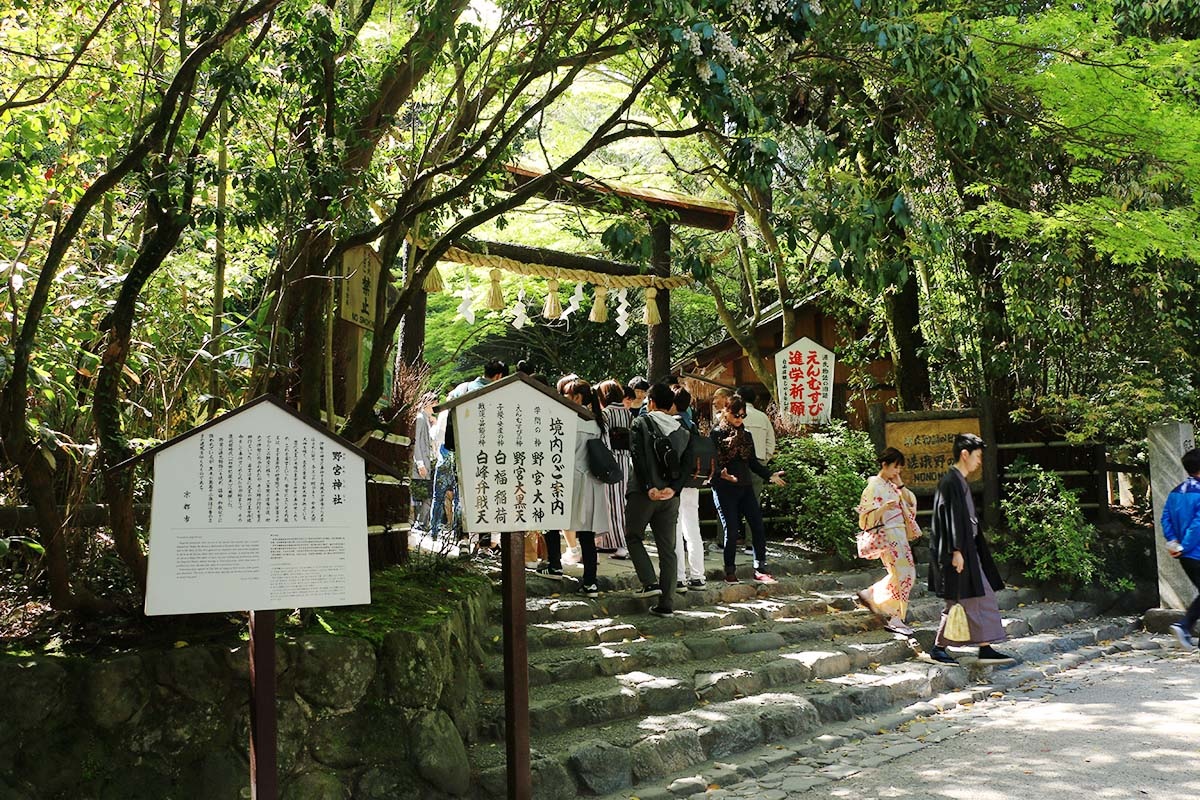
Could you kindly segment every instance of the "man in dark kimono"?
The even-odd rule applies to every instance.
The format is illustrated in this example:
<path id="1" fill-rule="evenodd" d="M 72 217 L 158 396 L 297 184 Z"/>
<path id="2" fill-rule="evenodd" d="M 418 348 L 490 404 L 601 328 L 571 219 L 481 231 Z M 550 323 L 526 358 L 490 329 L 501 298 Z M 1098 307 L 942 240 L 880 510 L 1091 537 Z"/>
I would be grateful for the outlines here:
<path id="1" fill-rule="evenodd" d="M 930 552 L 929 589 L 946 601 L 930 658 L 943 663 L 958 663 L 945 649 L 947 645 L 979 645 L 978 659 L 981 664 L 997 665 L 1014 663 L 1014 659 L 993 649 L 990 644 L 1007 639 L 995 594 L 1004 585 L 979 527 L 978 516 L 966 477 L 981 467 L 984 443 L 978 436 L 969 433 L 956 435 L 953 453 L 956 463 L 940 481 L 934 499 Z M 963 605 L 969 623 L 970 639 L 963 641 L 949 640 L 946 635 L 948 613 L 955 604 Z"/>

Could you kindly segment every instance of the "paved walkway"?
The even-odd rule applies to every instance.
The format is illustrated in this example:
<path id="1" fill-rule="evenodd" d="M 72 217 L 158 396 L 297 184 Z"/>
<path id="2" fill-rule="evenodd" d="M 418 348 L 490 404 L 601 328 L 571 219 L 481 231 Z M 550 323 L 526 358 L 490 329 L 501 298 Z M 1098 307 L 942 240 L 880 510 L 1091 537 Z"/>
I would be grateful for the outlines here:
<path id="1" fill-rule="evenodd" d="M 988 800 L 1078 798 L 1160 798 L 1164 800 L 1200 796 L 1200 656 L 1172 647 L 1173 639 L 1140 635 L 1127 641 L 1132 650 L 1110 654 L 1004 693 L 997 691 L 981 702 L 967 702 L 935 715 L 918 718 L 893 731 L 870 735 L 815 755 L 803 756 L 755 778 L 684 795 L 682 782 L 672 787 L 672 793 L 696 800 L 790 800 L 794 798 L 952 798 L 956 800 Z"/>

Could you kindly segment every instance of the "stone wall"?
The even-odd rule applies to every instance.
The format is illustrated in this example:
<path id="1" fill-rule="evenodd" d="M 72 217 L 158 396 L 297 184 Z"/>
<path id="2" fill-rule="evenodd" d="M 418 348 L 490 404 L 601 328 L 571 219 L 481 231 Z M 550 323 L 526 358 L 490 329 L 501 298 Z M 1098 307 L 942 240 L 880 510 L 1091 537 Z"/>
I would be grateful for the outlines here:
<path id="1" fill-rule="evenodd" d="M 249 693 L 247 645 L 235 647 L 199 646 L 133 653 L 100 661 L 74 657 L 0 658 L 0 682 L 5 696 L 0 712 L 0 800 L 50 800 L 57 798 L 112 800 L 235 800 L 249 796 L 248 759 Z M 456 797 L 468 793 L 471 773 L 465 746 L 477 738 L 482 640 L 492 593 L 484 585 L 439 626 L 422 632 L 399 630 L 388 633 L 379 648 L 364 639 L 324 634 L 277 640 L 279 763 L 283 800 L 317 800 Z"/>

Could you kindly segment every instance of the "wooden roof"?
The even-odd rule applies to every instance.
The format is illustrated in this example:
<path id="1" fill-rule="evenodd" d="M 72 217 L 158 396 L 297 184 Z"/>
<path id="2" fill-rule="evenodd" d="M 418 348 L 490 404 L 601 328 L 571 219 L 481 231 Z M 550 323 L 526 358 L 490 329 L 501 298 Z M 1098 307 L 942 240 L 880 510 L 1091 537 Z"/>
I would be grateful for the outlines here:
<path id="1" fill-rule="evenodd" d="M 533 380 L 525 374 L 519 372 L 436 406 L 434 410 L 438 412 L 451 409 L 468 402 L 475 401 L 482 397 L 499 389 L 517 382 L 523 383 L 528 386 L 543 394 L 549 399 L 563 406 L 577 414 L 581 418 L 587 420 L 595 419 L 593 413 L 585 407 L 577 404 L 558 394 L 545 385 Z"/>
<path id="2" fill-rule="evenodd" d="M 672 192 L 631 186 L 609 181 L 594 180 L 580 181 L 560 177 L 553 187 L 541 193 L 548 200 L 587 207 L 597 205 L 602 199 L 615 197 L 675 213 L 678 225 L 723 232 L 732 228 L 738 214 L 736 207 L 723 201 L 707 200 Z M 518 188 L 539 177 L 546 175 L 548 170 L 508 164 L 506 168 L 510 175 L 513 187 Z"/>

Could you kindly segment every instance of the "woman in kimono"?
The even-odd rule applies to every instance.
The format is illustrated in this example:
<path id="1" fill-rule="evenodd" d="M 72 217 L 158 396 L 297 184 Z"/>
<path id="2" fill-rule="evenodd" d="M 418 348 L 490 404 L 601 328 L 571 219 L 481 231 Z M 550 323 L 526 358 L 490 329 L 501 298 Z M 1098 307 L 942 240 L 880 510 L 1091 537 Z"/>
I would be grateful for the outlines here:
<path id="1" fill-rule="evenodd" d="M 611 518 L 606 485 L 591 474 L 588 468 L 587 442 L 592 439 L 601 438 L 604 432 L 603 417 L 595 392 L 586 380 L 575 378 L 562 385 L 562 393 L 569 400 L 590 410 L 594 416 L 593 420 L 579 420 L 574 453 L 574 475 L 571 512 L 571 525 L 582 552 L 581 559 L 583 573 L 578 591 L 584 596 L 594 598 L 598 596 L 596 535 L 607 533 Z M 538 567 L 537 572 L 552 579 L 561 579 L 563 575 L 561 553 L 561 532 L 547 530 L 544 535 L 548 555 L 547 564 Z"/>
<path id="2" fill-rule="evenodd" d="M 905 622 L 909 597 L 917 576 L 910 543 L 922 534 L 915 518 L 916 500 L 912 492 L 904 487 L 900 474 L 905 462 L 905 456 L 895 448 L 888 448 L 879 455 L 880 472 L 869 479 L 858 506 L 860 532 L 858 539 L 859 557 L 880 559 L 888 574 L 858 594 L 859 599 L 866 607 L 886 621 L 885 629 L 909 636 L 914 632 Z"/>

